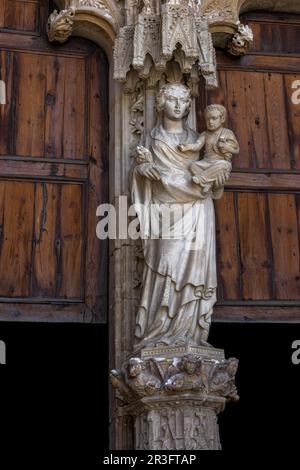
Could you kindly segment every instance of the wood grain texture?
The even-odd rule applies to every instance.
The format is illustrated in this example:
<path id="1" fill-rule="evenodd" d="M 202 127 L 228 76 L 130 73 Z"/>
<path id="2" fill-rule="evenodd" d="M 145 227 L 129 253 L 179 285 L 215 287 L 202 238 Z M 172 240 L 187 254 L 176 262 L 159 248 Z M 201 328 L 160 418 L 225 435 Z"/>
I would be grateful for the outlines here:
<path id="1" fill-rule="evenodd" d="M 297 21 L 297 17 L 291 17 L 285 21 L 284 20 L 270 21 L 270 17 L 261 15 L 262 16 L 256 15 L 256 22 L 253 17 L 245 15 L 245 20 L 253 30 L 254 38 L 253 46 L 251 48 L 251 53 L 278 54 L 292 54 L 299 55 L 299 47 L 298 42 L 300 35 L 300 25 Z"/>
<path id="2" fill-rule="evenodd" d="M 13 85 L 13 61 L 14 53 L 10 51 L 6 51 L 2 50 L 0 53 L 0 79 L 4 81 L 6 90 L 6 105 L 0 105 L 0 155 L 4 155 L 8 154 L 12 152 L 12 140 L 13 134 L 12 130 L 14 127 L 13 108 L 13 104 L 14 100 L 12 91 Z"/>
<path id="3" fill-rule="evenodd" d="M 2 222 L 1 253 L 0 262 L 0 295 L 13 297 L 20 296 L 28 296 L 30 292 L 31 259 L 33 231 L 34 209 L 33 203 L 34 199 L 34 183 L 2 181 L 0 211 Z"/>
<path id="4" fill-rule="evenodd" d="M 300 170 L 300 104 L 294 103 L 292 99 L 293 94 L 296 90 L 292 86 L 296 80 L 300 80 L 300 76 L 295 74 L 284 74 L 284 81 L 286 96 L 286 107 L 287 121 L 288 131 L 290 146 L 289 148 L 290 152 L 290 156 L 291 168 L 296 170 Z"/>
<path id="5" fill-rule="evenodd" d="M 217 305 L 215 308 L 214 317 L 214 321 L 229 322 L 241 322 L 245 323 L 250 322 L 264 322 L 268 323 L 270 322 L 287 323 L 285 322 L 294 323 L 299 323 L 300 311 L 300 306 L 292 306 L 294 305 L 286 306 L 263 305 L 255 306 L 249 306 L 242 304 L 238 306 L 227 306 Z"/>
<path id="6" fill-rule="evenodd" d="M 1 0 L 0 7 L 0 28 L 3 29 L 14 30 L 28 32 L 37 32 L 39 25 L 39 4 L 38 0 Z"/>
<path id="7" fill-rule="evenodd" d="M 85 148 L 86 123 L 85 102 L 85 60 L 61 57 L 28 53 L 15 53 L 15 73 L 14 77 L 15 109 L 15 154 L 22 156 L 43 156 L 55 158 L 69 158 L 86 159 Z"/>
<path id="8" fill-rule="evenodd" d="M 274 263 L 274 267 L 275 299 L 285 299 L 296 300 L 300 299 L 300 278 L 299 247 L 297 212 L 295 197 L 294 195 L 280 194 L 271 194 L 268 196 L 270 216 L 270 224 L 272 240 L 272 247 Z"/>
<path id="9" fill-rule="evenodd" d="M 88 146 L 89 166 L 89 183 L 87 189 L 88 206 L 86 215 L 87 227 L 89 227 L 89 232 L 87 236 L 86 269 L 88 280 L 85 293 L 87 306 L 93 318 L 102 321 L 107 321 L 108 283 L 108 261 L 107 257 L 108 249 L 108 241 L 99 240 L 96 236 L 96 226 L 97 220 L 95 217 L 97 207 L 103 201 L 108 201 L 108 156 L 107 152 L 108 146 L 108 128 L 101 123 L 108 121 L 108 89 L 107 76 L 103 64 L 106 60 L 101 50 L 98 50 L 91 56 L 89 65 L 91 78 L 89 89 L 89 124 Z"/>
<path id="10" fill-rule="evenodd" d="M 107 245 L 95 237 L 96 209 L 99 204 L 107 201 L 108 141 L 107 85 L 108 65 L 103 52 L 95 45 L 88 41 L 73 38 L 64 46 L 51 45 L 46 38 L 44 25 L 36 23 L 36 31 L 29 31 L 37 17 L 44 22 L 47 17 L 47 1 L 25 3 L 38 4 L 39 16 L 28 19 L 23 8 L 22 24 L 17 2 L 11 2 L 16 16 L 14 25 L 7 8 L 9 0 L 0 5 L 0 79 L 5 81 L 7 90 L 7 104 L 0 109 L 0 163 L 0 319 L 23 321 L 65 321 L 106 322 L 107 294 Z"/>
<path id="11" fill-rule="evenodd" d="M 299 32 L 300 28 L 300 16 L 260 13 L 247 13 L 244 18 L 254 31 L 254 45 L 249 54 L 240 58 L 233 58 L 219 51 L 217 57 L 219 71 L 220 89 L 202 93 L 198 105 L 203 107 L 214 102 L 223 104 L 228 110 L 228 127 L 234 130 L 241 147 L 240 155 L 233 160 L 234 169 L 226 186 L 225 199 L 216 203 L 218 231 L 218 247 L 220 259 L 218 266 L 219 280 L 219 301 L 214 318 L 218 321 L 300 321 L 299 284 L 300 267 L 299 259 L 300 220 L 299 216 L 300 198 L 300 106 L 292 102 L 293 82 L 299 80 L 300 58 Z M 223 273 L 223 255 L 234 242 L 239 253 L 230 272 Z M 232 271 L 241 273 L 239 299 L 236 294 L 235 283 L 231 278 Z M 230 193 L 237 202 L 237 210 L 233 215 Z M 223 216 L 230 221 L 231 230 L 227 231 Z M 232 290 L 225 289 L 228 278 Z"/>
<path id="12" fill-rule="evenodd" d="M 237 223 L 235 215 L 235 196 L 233 192 L 225 192 L 222 199 L 216 201 L 215 205 L 217 229 L 217 252 L 218 274 L 218 299 L 222 300 L 227 299 L 241 299 L 240 271 L 239 248 L 239 236 Z"/>
<path id="13" fill-rule="evenodd" d="M 273 299 L 272 282 L 272 259 L 269 252 L 270 242 L 268 235 L 267 201 L 265 194 L 247 193 L 240 193 L 238 196 L 238 218 L 240 238 L 241 267 L 243 295 L 244 300 L 254 300 Z"/>
<path id="14" fill-rule="evenodd" d="M 35 192 L 34 207 L 35 213 L 33 242 L 32 265 L 31 288 L 30 297 L 40 297 L 55 298 L 55 293 L 56 279 L 57 273 L 56 269 L 55 246 L 56 224 L 58 215 L 57 211 L 58 201 L 58 185 L 43 182 L 35 184 Z"/>

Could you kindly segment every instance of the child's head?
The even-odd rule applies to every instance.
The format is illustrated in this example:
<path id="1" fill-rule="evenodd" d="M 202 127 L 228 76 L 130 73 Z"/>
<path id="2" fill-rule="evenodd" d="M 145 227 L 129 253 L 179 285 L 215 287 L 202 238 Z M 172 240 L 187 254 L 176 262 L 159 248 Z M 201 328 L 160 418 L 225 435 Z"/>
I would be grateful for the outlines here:
<path id="1" fill-rule="evenodd" d="M 207 106 L 204 112 L 204 116 L 206 121 L 208 131 L 213 131 L 217 130 L 222 127 L 225 122 L 227 118 L 227 112 L 224 106 L 216 104 L 212 104 L 212 105 Z"/>

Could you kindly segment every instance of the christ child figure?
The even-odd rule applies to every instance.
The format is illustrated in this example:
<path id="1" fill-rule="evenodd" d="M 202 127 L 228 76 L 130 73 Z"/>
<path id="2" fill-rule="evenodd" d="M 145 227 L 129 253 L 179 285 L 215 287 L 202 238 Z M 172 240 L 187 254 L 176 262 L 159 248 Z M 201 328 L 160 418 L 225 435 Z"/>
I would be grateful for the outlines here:
<path id="1" fill-rule="evenodd" d="M 232 167 L 231 161 L 233 154 L 239 153 L 239 145 L 235 136 L 232 131 L 224 127 L 227 116 L 226 109 L 221 105 L 214 104 L 208 106 L 205 110 L 204 114 L 206 122 L 207 130 L 200 134 L 199 138 L 195 144 L 180 144 L 178 149 L 184 152 L 189 151 L 200 151 L 205 146 L 204 158 L 192 163 L 189 168 L 193 176 L 192 181 L 201 187 L 201 193 L 204 195 L 210 192 L 216 192 L 223 187 L 225 183 L 229 178 Z"/>

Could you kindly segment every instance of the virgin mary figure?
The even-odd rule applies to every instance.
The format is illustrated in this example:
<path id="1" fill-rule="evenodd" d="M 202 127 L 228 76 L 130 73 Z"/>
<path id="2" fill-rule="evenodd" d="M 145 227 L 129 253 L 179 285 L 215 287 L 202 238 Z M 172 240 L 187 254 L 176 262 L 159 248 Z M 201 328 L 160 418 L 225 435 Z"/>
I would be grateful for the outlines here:
<path id="1" fill-rule="evenodd" d="M 189 169 L 191 164 L 199 159 L 199 153 L 194 151 L 180 152 L 180 144 L 194 144 L 199 137 L 197 133 L 186 126 L 186 119 L 190 110 L 191 98 L 189 89 L 180 83 L 166 84 L 161 88 L 155 101 L 159 121 L 146 140 L 145 147 L 138 147 L 132 172 L 132 200 L 139 218 L 144 254 L 144 267 L 142 283 L 142 292 L 136 319 L 135 338 L 135 349 L 160 346 L 210 346 L 207 342 L 213 309 L 216 299 L 217 278 L 216 273 L 215 222 L 213 199 L 220 196 L 220 192 L 215 184 L 208 194 L 203 195 L 198 185 L 194 183 Z M 163 230 L 164 219 L 169 230 Z"/>

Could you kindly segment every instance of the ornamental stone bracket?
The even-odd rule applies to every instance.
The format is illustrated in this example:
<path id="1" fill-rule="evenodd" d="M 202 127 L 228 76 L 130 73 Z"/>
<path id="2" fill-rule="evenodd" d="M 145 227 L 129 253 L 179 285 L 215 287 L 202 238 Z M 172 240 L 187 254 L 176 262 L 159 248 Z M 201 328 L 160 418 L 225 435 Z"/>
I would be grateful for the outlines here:
<path id="1" fill-rule="evenodd" d="M 92 30 L 97 25 L 102 32 L 98 31 L 98 35 L 105 33 L 113 43 L 116 34 L 122 22 L 122 16 L 121 11 L 115 0 L 57 0 L 56 3 L 62 9 L 59 11 L 55 10 L 50 15 L 48 19 L 47 28 L 48 38 L 50 42 L 54 42 L 64 43 L 72 35 L 70 34 L 85 37 L 90 37 L 90 39 L 95 40 Z"/>

